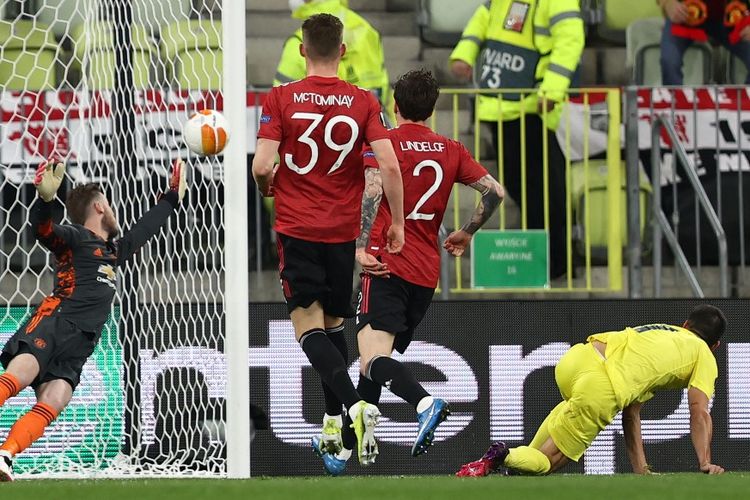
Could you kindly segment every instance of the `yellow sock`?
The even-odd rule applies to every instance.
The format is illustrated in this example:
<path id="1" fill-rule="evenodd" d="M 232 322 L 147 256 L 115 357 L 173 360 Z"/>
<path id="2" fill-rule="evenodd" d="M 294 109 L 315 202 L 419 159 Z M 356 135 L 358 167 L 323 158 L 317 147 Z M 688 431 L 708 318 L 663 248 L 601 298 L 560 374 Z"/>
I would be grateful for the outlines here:
<path id="1" fill-rule="evenodd" d="M 551 466 L 548 458 L 539 450 L 526 446 L 521 446 L 516 448 L 511 449 L 504 461 L 504 466 L 517 471 L 524 473 L 536 475 L 542 475 L 549 472 Z"/>

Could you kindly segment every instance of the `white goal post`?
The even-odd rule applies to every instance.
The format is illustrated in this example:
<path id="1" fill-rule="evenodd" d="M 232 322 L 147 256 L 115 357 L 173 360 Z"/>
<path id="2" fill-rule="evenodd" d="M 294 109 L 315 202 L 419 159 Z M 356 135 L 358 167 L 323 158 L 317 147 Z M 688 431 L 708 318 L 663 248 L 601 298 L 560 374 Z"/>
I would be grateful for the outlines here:
<path id="1" fill-rule="evenodd" d="M 248 138 L 256 124 L 254 110 L 247 108 L 245 0 L 0 0 L 0 345 L 4 344 L 53 286 L 53 259 L 28 232 L 28 209 L 35 198 L 32 176 L 38 163 L 49 157 L 63 158 L 69 166 L 53 215 L 62 220 L 65 195 L 76 183 L 97 182 L 104 187 L 126 232 L 166 188 L 170 162 L 180 156 L 189 164 L 187 201 L 171 218 L 167 226 L 119 272 L 117 296 L 98 347 L 85 367 L 74 399 L 38 442 L 15 460 L 18 477 L 204 476 L 241 478 L 250 476 L 250 438 L 248 343 Z M 228 120 L 232 136 L 222 157 L 200 158 L 189 152 L 181 139 L 182 123 L 197 110 L 206 108 L 221 110 Z M 0 408 L 0 440 L 4 439 L 12 423 L 33 405 L 34 393 L 27 389 Z"/>

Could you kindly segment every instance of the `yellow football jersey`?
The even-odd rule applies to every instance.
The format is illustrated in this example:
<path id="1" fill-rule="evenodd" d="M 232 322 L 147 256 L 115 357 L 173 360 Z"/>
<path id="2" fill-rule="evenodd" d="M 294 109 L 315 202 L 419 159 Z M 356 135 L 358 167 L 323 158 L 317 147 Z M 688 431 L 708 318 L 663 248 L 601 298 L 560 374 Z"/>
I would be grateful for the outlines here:
<path id="1" fill-rule="evenodd" d="M 587 338 L 590 343 L 595 340 L 606 344 L 606 355 L 605 367 L 613 386 L 618 404 L 622 409 L 635 401 L 644 402 L 653 397 L 654 390 L 676 388 L 696 387 L 711 398 L 714 391 L 714 384 L 718 374 L 717 362 L 706 342 L 693 333 L 681 327 L 661 324 L 654 324 L 630 328 L 620 331 L 595 334 Z"/>

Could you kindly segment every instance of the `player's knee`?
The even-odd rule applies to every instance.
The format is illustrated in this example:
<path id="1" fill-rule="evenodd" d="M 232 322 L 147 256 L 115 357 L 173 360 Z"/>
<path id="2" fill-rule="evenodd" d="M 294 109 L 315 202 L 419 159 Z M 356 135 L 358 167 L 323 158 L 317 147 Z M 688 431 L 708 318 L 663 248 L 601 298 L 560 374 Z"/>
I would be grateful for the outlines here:
<path id="1" fill-rule="evenodd" d="M 18 381 L 22 389 L 28 386 L 32 383 L 39 373 L 40 368 L 37 360 L 31 353 L 22 353 L 13 358 L 8 365 L 7 372 L 14 376 Z"/>
<path id="2" fill-rule="evenodd" d="M 372 329 L 370 325 L 366 325 L 358 334 L 358 349 L 360 353 L 360 373 L 366 376 L 367 369 L 372 360 L 381 356 L 390 357 L 393 349 L 394 336 L 386 332 Z"/>
<path id="3" fill-rule="evenodd" d="M 56 409 L 59 413 L 66 407 L 72 398 L 73 389 L 68 382 L 60 379 L 42 384 L 37 390 L 37 401 L 48 405 Z"/>

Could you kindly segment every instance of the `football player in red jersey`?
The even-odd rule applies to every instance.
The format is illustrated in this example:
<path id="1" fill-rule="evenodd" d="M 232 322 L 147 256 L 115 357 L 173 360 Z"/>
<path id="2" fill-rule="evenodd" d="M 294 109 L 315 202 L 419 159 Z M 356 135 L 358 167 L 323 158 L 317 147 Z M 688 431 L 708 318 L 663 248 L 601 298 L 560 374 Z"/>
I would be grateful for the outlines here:
<path id="1" fill-rule="evenodd" d="M 383 386 L 414 406 L 419 424 L 417 436 L 412 449 L 413 456 L 424 453 L 433 440 L 436 427 L 448 416 L 448 402 L 429 395 L 406 366 L 390 357 L 394 349 L 403 353 L 411 341 L 414 330 L 421 321 L 432 299 L 438 280 L 440 267 L 439 230 L 454 183 L 466 184 L 482 194 L 481 200 L 470 220 L 460 229 L 451 233 L 442 246 L 454 256 L 463 255 L 473 235 L 492 215 L 504 198 L 504 189 L 471 155 L 463 145 L 435 133 L 426 126 L 426 120 L 432 115 L 439 93 L 438 84 L 430 72 L 419 70 L 404 74 L 395 85 L 396 114 L 398 127 L 388 132 L 399 161 L 404 184 L 405 235 L 409 243 L 398 256 L 387 252 L 387 230 L 393 215 L 389 202 L 380 203 L 378 184 L 372 185 L 375 196 L 366 196 L 371 189 L 367 186 L 362 211 L 362 230 L 357 242 L 357 259 L 364 269 L 357 317 L 360 375 L 357 390 L 366 401 L 377 404 Z M 338 454 L 319 452 L 329 473 L 337 475 L 343 472 L 354 437 L 345 425 L 343 431 L 343 451 Z M 377 172 L 372 151 L 365 149 L 364 162 L 369 174 Z"/>
<path id="2" fill-rule="evenodd" d="M 358 441 L 358 455 L 361 462 L 368 462 L 370 450 L 376 449 L 373 432 L 380 414 L 376 406 L 366 403 L 357 392 L 347 372 L 347 347 L 343 335 L 343 318 L 354 316 L 351 300 L 355 255 L 355 241 L 360 231 L 361 203 L 365 183 L 363 163 L 360 154 L 365 143 L 369 143 L 381 172 L 383 188 L 393 210 L 392 222 L 386 232 L 386 252 L 398 253 L 404 245 L 403 188 L 397 159 L 383 122 L 379 103 L 372 93 L 338 79 L 337 74 L 339 62 L 346 49 L 342 42 L 343 25 L 334 15 L 322 14 L 308 18 L 302 25 L 303 40 L 299 50 L 306 59 L 308 77 L 272 89 L 263 106 L 252 173 L 262 194 L 274 196 L 281 283 L 297 339 L 324 384 L 327 413 L 338 417 L 338 427 L 323 435 L 330 438 L 325 446 L 339 450 L 342 402 L 352 419 Z M 278 154 L 281 165 L 274 165 Z"/>

